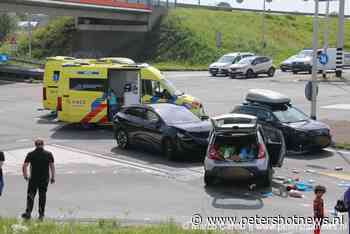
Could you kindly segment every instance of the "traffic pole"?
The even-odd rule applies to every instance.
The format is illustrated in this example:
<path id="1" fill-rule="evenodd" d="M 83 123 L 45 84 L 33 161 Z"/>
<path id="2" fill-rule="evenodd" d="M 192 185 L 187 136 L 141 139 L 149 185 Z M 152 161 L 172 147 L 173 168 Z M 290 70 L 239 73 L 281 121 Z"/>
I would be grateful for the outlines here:
<path id="1" fill-rule="evenodd" d="M 317 64 L 317 60 L 318 40 L 318 24 L 319 4 L 319 0 L 315 0 L 315 11 L 313 21 L 313 38 L 312 42 L 313 48 L 312 70 L 311 85 L 312 83 L 312 92 L 311 111 L 311 118 L 315 120 L 316 120 L 316 109 L 317 81 L 317 70 L 318 72 Z"/>
<path id="2" fill-rule="evenodd" d="M 262 53 L 264 56 L 265 46 L 265 21 L 266 5 L 266 0 L 263 0 L 263 6 L 262 21 L 262 28 L 261 26 L 262 32 Z"/>
<path id="3" fill-rule="evenodd" d="M 329 12 L 330 4 L 330 0 L 327 0 L 326 5 L 326 13 L 324 21 L 324 53 L 327 54 L 328 46 L 329 28 Z M 324 66 L 323 73 L 323 78 L 327 78 L 325 77 L 327 76 L 325 67 Z"/>
<path id="4" fill-rule="evenodd" d="M 339 9 L 338 28 L 338 35 L 337 44 L 336 63 L 336 77 L 340 78 L 342 77 L 343 61 L 343 57 L 344 37 L 344 22 L 345 4 L 345 0 L 339 0 Z"/>

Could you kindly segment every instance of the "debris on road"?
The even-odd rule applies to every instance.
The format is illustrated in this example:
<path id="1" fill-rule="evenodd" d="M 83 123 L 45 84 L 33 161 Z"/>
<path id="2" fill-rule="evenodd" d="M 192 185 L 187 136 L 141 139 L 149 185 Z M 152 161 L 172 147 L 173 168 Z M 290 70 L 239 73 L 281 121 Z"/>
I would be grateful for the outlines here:
<path id="1" fill-rule="evenodd" d="M 261 192 L 261 196 L 265 198 L 270 197 L 274 194 L 271 192 Z"/>
<path id="2" fill-rule="evenodd" d="M 295 167 L 292 171 L 293 173 L 298 174 L 301 172 L 297 169 Z"/>
<path id="3" fill-rule="evenodd" d="M 302 193 L 296 190 L 290 190 L 288 193 L 288 194 L 290 197 L 299 198 L 303 198 L 304 196 Z"/>
<path id="4" fill-rule="evenodd" d="M 308 173 L 315 173 L 317 171 L 310 169 L 306 169 L 305 172 Z"/>

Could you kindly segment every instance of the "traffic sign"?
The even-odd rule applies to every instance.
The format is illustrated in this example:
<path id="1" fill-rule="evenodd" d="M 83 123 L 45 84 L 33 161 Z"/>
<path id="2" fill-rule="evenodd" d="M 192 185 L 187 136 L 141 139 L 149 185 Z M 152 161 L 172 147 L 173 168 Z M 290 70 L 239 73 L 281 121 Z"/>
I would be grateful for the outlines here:
<path id="1" fill-rule="evenodd" d="M 0 63 L 4 63 L 8 61 L 9 59 L 8 55 L 4 54 L 0 54 Z"/>
<path id="2" fill-rule="evenodd" d="M 318 58 L 320 63 L 320 64 L 325 65 L 328 63 L 329 59 L 328 55 L 325 53 L 321 53 Z"/>

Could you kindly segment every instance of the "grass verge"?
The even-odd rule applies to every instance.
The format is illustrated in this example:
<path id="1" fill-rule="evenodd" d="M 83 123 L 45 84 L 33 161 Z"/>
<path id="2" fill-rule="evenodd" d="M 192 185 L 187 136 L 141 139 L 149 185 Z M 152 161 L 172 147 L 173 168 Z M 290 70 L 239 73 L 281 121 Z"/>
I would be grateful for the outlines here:
<path id="1" fill-rule="evenodd" d="M 334 147 L 338 149 L 349 150 L 350 150 L 350 143 L 335 143 Z"/>
<path id="2" fill-rule="evenodd" d="M 220 232 L 215 231 L 193 230 L 186 230 L 173 223 L 169 223 L 157 225 L 137 226 L 129 226 L 125 227 L 120 225 L 117 221 L 109 221 L 101 220 L 94 224 L 66 223 L 40 222 L 33 221 L 29 222 L 18 221 L 13 219 L 4 219 L 0 218 L 0 230 L 2 234 L 17 234 L 21 233 L 30 234 L 215 234 Z"/>

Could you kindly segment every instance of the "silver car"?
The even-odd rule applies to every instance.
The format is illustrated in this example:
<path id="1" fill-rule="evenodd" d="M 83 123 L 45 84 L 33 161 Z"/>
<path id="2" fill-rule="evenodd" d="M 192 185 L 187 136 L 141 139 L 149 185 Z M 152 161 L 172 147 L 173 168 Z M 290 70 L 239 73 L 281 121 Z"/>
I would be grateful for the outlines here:
<path id="1" fill-rule="evenodd" d="M 212 118 L 212 123 L 213 127 L 209 139 L 209 144 L 206 155 L 204 165 L 205 172 L 204 181 L 207 186 L 213 185 L 220 179 L 245 179 L 258 178 L 257 183 L 262 186 L 270 186 L 272 181 L 273 167 L 281 167 L 286 151 L 285 143 L 283 135 L 280 130 L 267 126 L 258 125 L 256 117 L 244 114 L 228 114 Z"/>

